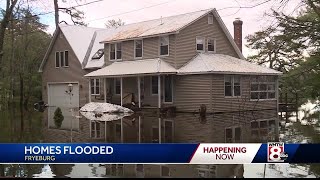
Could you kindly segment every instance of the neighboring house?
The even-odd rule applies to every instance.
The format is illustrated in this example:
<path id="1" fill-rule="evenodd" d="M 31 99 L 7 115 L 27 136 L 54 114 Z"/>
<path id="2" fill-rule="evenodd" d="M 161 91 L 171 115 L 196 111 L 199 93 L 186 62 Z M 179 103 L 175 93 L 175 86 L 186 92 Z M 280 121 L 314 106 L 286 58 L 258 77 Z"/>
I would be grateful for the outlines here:
<path id="1" fill-rule="evenodd" d="M 64 115 L 68 115 L 71 113 L 64 113 L 64 112 L 69 110 L 70 107 L 80 107 L 87 103 L 89 98 L 88 93 L 88 79 L 84 79 L 84 75 L 92 71 L 104 66 L 103 45 L 99 43 L 98 39 L 101 39 L 104 35 L 105 29 L 92 28 L 77 26 L 63 25 L 59 25 L 59 27 L 55 32 L 48 49 L 39 69 L 42 74 L 42 96 L 45 103 L 49 105 L 49 117 L 52 117 L 56 107 L 60 107 Z M 71 95 L 66 92 L 70 83 L 74 86 Z M 99 89 L 95 92 L 99 95 Z M 100 96 L 96 96 L 97 100 Z"/>

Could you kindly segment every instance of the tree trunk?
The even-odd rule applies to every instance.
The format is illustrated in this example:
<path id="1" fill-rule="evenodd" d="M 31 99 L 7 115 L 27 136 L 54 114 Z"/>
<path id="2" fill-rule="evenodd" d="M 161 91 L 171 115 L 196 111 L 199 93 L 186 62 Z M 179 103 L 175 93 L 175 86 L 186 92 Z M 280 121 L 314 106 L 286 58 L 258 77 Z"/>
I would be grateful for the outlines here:
<path id="1" fill-rule="evenodd" d="M 5 172 L 3 171 L 5 171 L 4 166 L 3 164 L 0 164 L 0 177 L 4 177 L 5 176 Z"/>
<path id="2" fill-rule="evenodd" d="M 58 28 L 59 20 L 59 13 L 58 0 L 54 0 L 54 4 L 55 16 L 55 20 L 56 30 Z"/>
<path id="3" fill-rule="evenodd" d="M 23 77 L 21 73 L 20 73 L 19 77 L 20 75 L 20 107 L 24 106 L 23 105 L 24 94 L 24 90 Z"/>
<path id="4" fill-rule="evenodd" d="M 6 7 L 6 9 L 4 15 L 0 24 L 0 72 L 2 72 L 2 63 L 3 53 L 4 41 L 5 31 L 8 25 L 10 16 L 11 15 L 16 4 L 18 0 L 12 0 L 14 1 L 8 0 L 7 0 Z"/>

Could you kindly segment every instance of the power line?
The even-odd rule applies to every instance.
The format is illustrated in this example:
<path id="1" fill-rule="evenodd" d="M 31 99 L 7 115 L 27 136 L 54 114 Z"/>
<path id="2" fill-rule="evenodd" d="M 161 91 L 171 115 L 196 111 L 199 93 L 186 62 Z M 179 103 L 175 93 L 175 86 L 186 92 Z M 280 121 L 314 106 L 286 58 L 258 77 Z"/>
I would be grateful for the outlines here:
<path id="1" fill-rule="evenodd" d="M 93 19 L 85 22 L 91 22 L 100 20 L 115 16 L 117 16 L 130 13 L 138 11 L 145 9 L 146 9 L 158 6 L 172 2 L 177 1 L 175 0 L 170 0 L 172 1 L 168 1 L 161 3 L 149 6 L 137 9 L 125 12 L 112 15 L 106 16 L 101 18 Z"/>
<path id="2" fill-rule="evenodd" d="M 272 0 L 266 0 L 262 2 L 251 6 L 235 6 L 222 8 L 217 10 L 218 11 L 228 9 L 233 9 L 238 8 L 242 9 L 253 8 L 261 5 L 271 1 Z"/>

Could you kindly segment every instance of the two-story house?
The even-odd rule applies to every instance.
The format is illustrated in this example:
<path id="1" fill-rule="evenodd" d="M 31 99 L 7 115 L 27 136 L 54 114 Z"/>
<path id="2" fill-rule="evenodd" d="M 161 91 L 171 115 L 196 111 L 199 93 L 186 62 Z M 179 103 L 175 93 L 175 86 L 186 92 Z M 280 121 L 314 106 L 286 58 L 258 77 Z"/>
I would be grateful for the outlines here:
<path id="1" fill-rule="evenodd" d="M 234 21 L 235 36 L 234 40 L 215 9 L 205 10 L 126 25 L 112 30 L 101 40 L 104 48 L 105 67 L 87 74 L 85 77 L 90 78 L 89 91 L 94 91 L 96 87 L 94 81 L 105 82 L 102 92 L 112 98 L 104 98 L 112 103 L 123 104 L 123 98 L 128 94 L 133 94 L 135 103 L 140 107 L 158 107 L 175 106 L 179 112 L 191 112 L 198 111 L 201 105 L 205 105 L 207 112 L 229 112 L 243 110 L 257 111 L 271 110 L 274 117 L 277 117 L 277 80 L 280 72 L 246 61 L 241 52 L 242 20 Z"/>
<path id="2" fill-rule="evenodd" d="M 271 69 L 246 61 L 241 52 L 242 42 L 242 20 L 234 20 L 234 39 L 230 34 L 218 13 L 215 9 L 210 9 L 131 24 L 109 29 L 98 29 L 74 26 L 62 26 L 56 31 L 55 35 L 41 66 L 40 70 L 43 74 L 43 100 L 51 106 L 69 106 L 80 107 L 89 102 L 96 101 L 103 101 L 123 105 L 127 96 L 131 95 L 138 108 L 161 108 L 171 106 L 176 107 L 177 112 L 198 112 L 201 105 L 205 106 L 208 113 L 214 113 L 233 112 L 244 117 L 254 117 L 253 119 L 277 119 L 278 83 L 278 77 L 282 73 Z M 69 98 L 65 92 L 69 83 L 73 84 L 73 96 Z"/>

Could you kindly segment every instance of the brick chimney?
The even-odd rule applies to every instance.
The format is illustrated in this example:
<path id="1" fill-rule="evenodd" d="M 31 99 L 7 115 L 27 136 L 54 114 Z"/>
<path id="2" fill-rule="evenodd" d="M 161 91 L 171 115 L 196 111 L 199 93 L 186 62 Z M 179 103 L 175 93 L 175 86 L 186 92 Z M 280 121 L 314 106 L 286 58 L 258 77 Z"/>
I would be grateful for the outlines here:
<path id="1" fill-rule="evenodd" d="M 243 21 L 240 20 L 240 18 L 236 18 L 234 22 L 233 21 L 234 29 L 234 40 L 237 45 L 242 53 L 242 27 Z"/>

